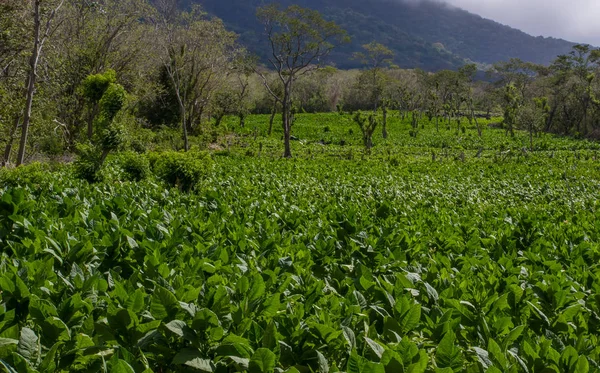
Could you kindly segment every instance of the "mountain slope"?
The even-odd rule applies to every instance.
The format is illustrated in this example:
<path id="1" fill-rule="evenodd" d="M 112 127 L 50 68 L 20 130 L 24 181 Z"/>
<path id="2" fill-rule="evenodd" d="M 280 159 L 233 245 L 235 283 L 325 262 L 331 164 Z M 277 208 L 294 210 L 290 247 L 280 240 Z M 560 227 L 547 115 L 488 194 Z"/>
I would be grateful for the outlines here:
<path id="1" fill-rule="evenodd" d="M 386 45 L 396 53 L 395 63 L 404 68 L 421 68 L 432 71 L 449 68 L 456 68 L 469 61 L 484 64 L 489 64 L 514 58 L 520 58 L 526 61 L 544 64 L 550 63 L 557 55 L 568 53 L 575 43 L 553 38 L 533 37 L 523 32 L 442 3 L 428 0 L 281 0 L 282 5 L 294 4 L 319 10 L 328 19 L 334 20 L 347 30 L 352 38 L 352 43 L 337 49 L 331 58 L 338 67 L 347 68 L 359 66 L 357 61 L 351 60 L 352 53 L 359 50 L 361 45 L 374 40 Z M 200 3 L 206 11 L 224 20 L 228 27 L 241 35 L 241 41 L 254 52 L 264 57 L 268 52 L 268 47 L 263 38 L 262 29 L 255 16 L 257 6 L 270 2 L 263 0 L 185 0 L 188 4 L 192 2 Z"/>

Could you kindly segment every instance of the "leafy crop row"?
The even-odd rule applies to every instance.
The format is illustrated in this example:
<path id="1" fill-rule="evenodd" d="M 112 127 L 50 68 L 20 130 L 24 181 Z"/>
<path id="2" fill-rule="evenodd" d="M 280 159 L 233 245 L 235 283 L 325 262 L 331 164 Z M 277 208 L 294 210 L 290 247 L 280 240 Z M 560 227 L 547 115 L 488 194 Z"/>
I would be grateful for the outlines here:
<path id="1" fill-rule="evenodd" d="M 489 159 L 405 163 L 395 166 L 379 161 L 275 160 L 231 156 L 215 158 L 215 165 L 191 194 L 163 187 L 158 181 L 88 183 L 71 178 L 69 167 L 18 180 L 0 191 L 0 366 L 10 372 L 271 372 L 547 372 L 595 372 L 600 370 L 600 276 L 598 167 L 594 160 L 539 157 L 495 163 Z"/>

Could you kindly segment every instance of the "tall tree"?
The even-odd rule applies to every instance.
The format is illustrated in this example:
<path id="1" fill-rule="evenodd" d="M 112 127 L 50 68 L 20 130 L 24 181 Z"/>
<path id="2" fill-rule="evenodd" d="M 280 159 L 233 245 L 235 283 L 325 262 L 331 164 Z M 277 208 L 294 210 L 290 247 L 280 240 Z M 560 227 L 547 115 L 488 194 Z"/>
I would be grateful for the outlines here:
<path id="1" fill-rule="evenodd" d="M 226 30 L 222 22 L 217 19 L 206 19 L 206 14 L 196 7 L 189 12 L 179 13 L 172 7 L 167 7 L 168 12 L 176 12 L 175 14 L 162 11 L 162 20 L 157 26 L 162 49 L 161 62 L 169 78 L 178 102 L 182 133 L 185 151 L 189 150 L 189 142 L 188 135 L 196 121 L 201 119 L 204 108 L 208 105 L 211 95 L 215 90 L 219 74 L 224 72 L 230 64 L 232 56 L 231 51 L 235 43 L 236 35 Z M 167 1 L 162 2 L 166 5 L 171 4 Z"/>
<path id="2" fill-rule="evenodd" d="M 24 90 L 27 85 L 26 76 L 27 76 L 25 51 L 27 47 L 30 31 L 29 12 L 29 5 L 20 0 L 8 0 L 0 3 L 0 135 L 4 149 L 4 153 L 0 162 L 2 167 L 9 162 L 14 141 L 18 134 L 19 125 L 22 117 Z M 22 85 L 25 80 L 25 86 Z"/>
<path id="3" fill-rule="evenodd" d="M 387 119 L 388 99 L 383 96 L 388 78 L 384 72 L 384 68 L 393 66 L 393 61 L 394 53 L 384 45 L 374 41 L 362 46 L 364 52 L 358 52 L 354 54 L 354 58 L 361 61 L 367 69 L 364 74 L 365 79 L 358 79 L 362 80 L 361 89 L 365 89 L 370 94 L 370 98 L 373 106 L 374 113 L 376 113 L 380 105 L 383 111 L 382 134 L 384 139 L 388 137 L 387 128 Z"/>
<path id="4" fill-rule="evenodd" d="M 91 139 L 93 135 L 93 119 L 97 113 L 92 110 L 86 110 L 86 102 L 80 89 L 81 84 L 88 75 L 100 74 L 109 69 L 114 70 L 122 83 L 130 88 L 140 80 L 147 76 L 156 61 L 155 56 L 148 56 L 155 51 L 152 40 L 148 39 L 151 33 L 147 32 L 150 27 L 147 20 L 156 18 L 153 9 L 146 0 L 113 0 L 93 1 L 67 0 L 62 12 L 65 21 L 56 34 L 56 55 L 53 69 L 57 79 L 61 81 L 56 100 L 59 108 L 59 120 L 66 124 L 71 137 L 70 141 L 74 142 L 87 123 L 87 138 Z"/>
<path id="5" fill-rule="evenodd" d="M 27 141 L 31 117 L 33 101 L 37 76 L 37 72 L 38 66 L 45 42 L 51 34 L 54 20 L 57 13 L 63 5 L 65 0 L 55 1 L 43 1 L 44 5 L 50 8 L 45 10 L 42 7 L 42 0 L 33 0 L 31 4 L 32 6 L 34 26 L 33 31 L 33 44 L 29 64 L 29 70 L 26 88 L 26 101 L 24 111 L 23 121 L 21 127 L 21 136 L 17 160 L 17 166 L 21 165 L 24 161 Z"/>
<path id="6" fill-rule="evenodd" d="M 262 78 L 265 87 L 282 108 L 282 123 L 284 135 L 284 157 L 291 158 L 292 154 L 290 145 L 292 120 L 292 100 L 294 81 L 299 77 L 307 74 L 321 67 L 324 59 L 336 45 L 347 40 L 346 32 L 333 22 L 324 20 L 319 12 L 293 5 L 281 10 L 278 5 L 272 4 L 258 9 L 257 16 L 264 25 L 266 34 L 271 50 L 271 55 L 268 59 L 269 63 L 275 70 L 283 87 L 282 93 L 278 94 L 274 89 L 263 72 L 257 71 Z"/>

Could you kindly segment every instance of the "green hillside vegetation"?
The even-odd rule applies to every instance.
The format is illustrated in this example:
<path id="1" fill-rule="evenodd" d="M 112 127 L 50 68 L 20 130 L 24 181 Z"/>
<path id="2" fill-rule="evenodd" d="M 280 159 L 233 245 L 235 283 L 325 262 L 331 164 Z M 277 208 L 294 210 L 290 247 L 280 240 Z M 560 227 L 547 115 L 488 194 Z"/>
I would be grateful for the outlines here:
<path id="1" fill-rule="evenodd" d="M 575 43 L 553 38 L 535 37 L 457 8 L 452 8 L 441 2 L 433 1 L 371 0 L 300 0 L 293 3 L 318 10 L 327 18 L 334 20 L 347 30 L 353 41 L 351 45 L 338 51 L 333 60 L 337 66 L 344 68 L 359 67 L 348 58 L 363 45 L 374 40 L 389 46 L 396 54 L 395 63 L 404 68 L 420 68 L 431 71 L 458 67 L 469 61 L 488 65 L 513 58 L 540 64 L 549 64 L 559 55 L 567 53 Z M 241 40 L 248 48 L 264 57 L 268 54 L 268 47 L 260 37 L 262 29 L 254 17 L 255 10 L 263 1 L 225 1 L 205 0 L 199 3 L 208 11 L 223 19 L 227 25 L 241 35 Z M 441 52 L 433 46 L 438 42 L 445 47 Z M 182 4 L 190 4 L 195 2 L 188 0 Z M 282 4 L 292 3 L 286 0 Z"/>

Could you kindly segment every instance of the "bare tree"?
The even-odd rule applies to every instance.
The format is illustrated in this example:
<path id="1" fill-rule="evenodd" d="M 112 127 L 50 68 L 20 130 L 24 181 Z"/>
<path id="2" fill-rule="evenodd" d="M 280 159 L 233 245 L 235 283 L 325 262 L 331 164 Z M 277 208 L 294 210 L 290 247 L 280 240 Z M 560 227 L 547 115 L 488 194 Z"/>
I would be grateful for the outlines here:
<path id="1" fill-rule="evenodd" d="M 329 54 L 335 45 L 348 40 L 345 31 L 333 22 L 324 20 L 319 12 L 293 5 L 283 10 L 274 4 L 260 8 L 256 14 L 265 27 L 265 32 L 268 39 L 272 55 L 267 59 L 277 73 L 283 89 L 281 94 L 276 93 L 263 71 L 256 71 L 261 77 L 267 90 L 282 107 L 282 123 L 284 134 L 284 157 L 288 158 L 292 157 L 290 142 L 291 138 L 292 114 L 292 98 L 294 81 L 299 77 L 316 70 L 323 65 L 323 58 Z"/>
<path id="2" fill-rule="evenodd" d="M 32 53 L 29 62 L 29 70 L 27 82 L 27 90 L 23 121 L 21 127 L 21 135 L 20 144 L 17 157 L 17 166 L 21 165 L 24 161 L 27 140 L 31 117 L 37 75 L 37 71 L 40 58 L 42 54 L 43 46 L 50 35 L 52 30 L 52 23 L 57 13 L 62 6 L 65 0 L 61 0 L 46 16 L 46 21 L 44 26 L 42 26 L 43 20 L 43 16 L 41 8 L 42 0 L 32 0 L 34 25 L 33 36 L 33 44 Z"/>
<path id="3" fill-rule="evenodd" d="M 179 107 L 184 149 L 189 151 L 189 142 L 188 135 L 191 130 L 195 118 L 201 118 L 202 112 L 210 99 L 210 93 L 214 91 L 217 76 L 231 61 L 231 50 L 235 42 L 236 37 L 234 33 L 227 31 L 221 21 L 216 19 L 208 20 L 200 9 L 196 7 L 191 12 L 174 14 L 170 13 L 163 13 L 162 20 L 157 26 L 163 50 L 161 57 L 162 63 L 173 87 Z M 166 7 L 170 11 L 177 11 L 172 7 Z M 163 1 L 167 6 L 169 1 Z"/>

